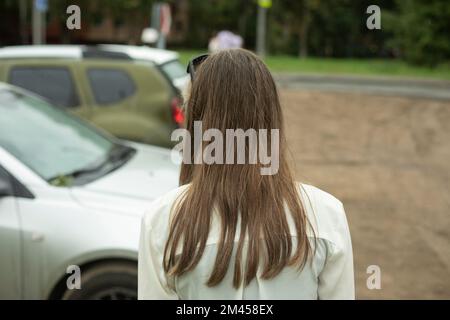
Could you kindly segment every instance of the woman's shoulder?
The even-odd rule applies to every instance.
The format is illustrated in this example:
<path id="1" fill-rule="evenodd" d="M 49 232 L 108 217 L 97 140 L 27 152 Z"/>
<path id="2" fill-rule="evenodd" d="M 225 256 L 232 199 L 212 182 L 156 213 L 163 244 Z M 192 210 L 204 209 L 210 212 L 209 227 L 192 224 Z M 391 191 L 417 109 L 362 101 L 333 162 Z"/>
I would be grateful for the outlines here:
<path id="1" fill-rule="evenodd" d="M 327 212 L 329 213 L 334 212 L 338 212 L 343 208 L 343 203 L 337 198 L 331 194 L 319 188 L 309 184 L 299 183 L 299 187 L 301 191 L 303 198 L 306 197 L 306 200 L 311 202 L 322 207 L 329 209 Z"/>
<path id="2" fill-rule="evenodd" d="M 168 223 L 171 211 L 174 204 L 180 197 L 187 188 L 188 185 L 184 185 L 176 188 L 168 192 L 152 201 L 147 208 L 144 214 L 143 218 L 143 222 L 147 230 L 151 230 L 154 232 L 164 231 L 168 227 Z"/>
<path id="3" fill-rule="evenodd" d="M 314 186 L 306 184 L 299 183 L 299 188 L 301 193 L 303 205 L 304 205 L 309 221 L 313 227 L 317 237 L 326 239 L 335 243 L 340 241 L 341 235 L 348 233 L 348 225 L 343 203 L 333 195 Z"/>

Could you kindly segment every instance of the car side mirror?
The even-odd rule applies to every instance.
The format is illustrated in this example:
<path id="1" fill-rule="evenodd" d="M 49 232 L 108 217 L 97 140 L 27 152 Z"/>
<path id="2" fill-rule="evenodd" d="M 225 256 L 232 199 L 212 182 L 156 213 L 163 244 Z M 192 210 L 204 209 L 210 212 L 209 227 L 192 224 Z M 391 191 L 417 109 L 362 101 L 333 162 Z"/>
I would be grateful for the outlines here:
<path id="1" fill-rule="evenodd" d="M 11 185 L 10 181 L 5 179 L 4 177 L 0 177 L 0 198 L 12 195 L 12 192 Z"/>

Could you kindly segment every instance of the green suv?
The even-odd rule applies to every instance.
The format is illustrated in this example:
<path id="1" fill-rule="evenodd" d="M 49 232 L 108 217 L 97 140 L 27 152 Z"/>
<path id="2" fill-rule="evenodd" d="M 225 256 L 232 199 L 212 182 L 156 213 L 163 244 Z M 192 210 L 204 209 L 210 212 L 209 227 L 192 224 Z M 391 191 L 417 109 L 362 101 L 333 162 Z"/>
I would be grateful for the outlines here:
<path id="1" fill-rule="evenodd" d="M 26 89 L 38 94 L 58 106 L 74 113 L 120 138 L 166 147 L 174 145 L 170 139 L 171 132 L 182 124 L 183 118 L 178 91 L 158 69 L 155 65 L 142 61 L 136 61 L 113 55 L 109 56 L 96 55 L 92 58 L 75 59 L 71 58 L 17 58 L 0 59 L 0 80 Z"/>

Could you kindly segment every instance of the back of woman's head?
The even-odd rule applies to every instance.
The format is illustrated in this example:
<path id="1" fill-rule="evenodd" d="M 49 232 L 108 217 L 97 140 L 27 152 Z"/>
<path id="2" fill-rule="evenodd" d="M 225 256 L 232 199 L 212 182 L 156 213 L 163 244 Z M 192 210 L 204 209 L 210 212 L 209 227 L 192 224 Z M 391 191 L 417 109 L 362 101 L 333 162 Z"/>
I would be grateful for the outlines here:
<path id="1" fill-rule="evenodd" d="M 280 107 L 275 84 L 269 71 L 262 61 L 251 52 L 239 49 L 218 52 L 208 57 L 199 67 L 195 74 L 195 79 L 192 84 L 190 92 L 190 98 L 187 102 L 187 121 L 201 120 L 204 127 L 223 129 L 242 128 L 240 129 L 279 128 L 282 123 Z"/>
<path id="2" fill-rule="evenodd" d="M 186 128 L 189 134 L 184 138 L 185 150 L 194 151 L 184 157 L 180 177 L 180 184 L 191 184 L 174 205 L 169 237 L 165 248 L 164 269 L 170 276 L 180 276 L 196 267 L 203 254 L 214 214 L 222 226 L 214 267 L 207 284 L 213 287 L 222 281 L 228 269 L 232 267 L 234 271 L 233 285 L 238 288 L 243 282 L 245 286 L 255 277 L 259 264 L 263 265 L 262 279 L 273 278 L 287 265 L 297 265 L 300 269 L 306 262 L 311 250 L 306 234 L 307 218 L 299 197 L 299 192 L 286 160 L 282 113 L 275 83 L 265 64 L 253 53 L 240 49 L 232 49 L 212 54 L 196 68 L 195 76 L 186 97 Z M 292 216 L 296 237 L 292 238 L 288 220 L 287 211 Z M 235 243 L 236 233 L 239 240 Z M 245 248 L 246 256 L 242 256 Z"/>

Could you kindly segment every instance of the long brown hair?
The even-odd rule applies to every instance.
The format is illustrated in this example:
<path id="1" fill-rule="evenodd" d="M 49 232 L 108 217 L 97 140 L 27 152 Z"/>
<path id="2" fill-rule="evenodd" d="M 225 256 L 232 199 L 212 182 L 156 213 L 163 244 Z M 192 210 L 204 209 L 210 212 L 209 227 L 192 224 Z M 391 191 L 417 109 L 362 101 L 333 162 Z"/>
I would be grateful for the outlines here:
<path id="1" fill-rule="evenodd" d="M 255 278 L 259 264 L 263 264 L 262 279 L 274 278 L 286 266 L 296 265 L 301 269 L 305 265 L 312 250 L 307 237 L 307 218 L 299 194 L 298 189 L 286 160 L 286 155 L 282 112 L 275 83 L 265 64 L 254 53 L 239 49 L 218 52 L 208 57 L 197 69 L 186 104 L 186 129 L 193 135 L 194 121 L 202 121 L 203 131 L 214 127 L 224 134 L 227 129 L 279 129 L 279 169 L 276 175 L 260 175 L 261 164 L 192 164 L 182 163 L 180 178 L 180 185 L 191 184 L 173 206 L 169 235 L 164 252 L 164 270 L 170 276 L 181 276 L 193 269 L 199 262 L 205 249 L 213 214 L 216 214 L 221 224 L 221 231 L 216 258 L 207 286 L 215 286 L 222 281 L 230 265 L 234 264 L 233 286 L 237 288 L 243 283 L 247 285 Z M 286 209 L 290 214 L 295 226 L 296 237 L 292 238 Z M 238 232 L 238 240 L 236 249 L 234 243 Z M 236 258 L 232 262 L 233 252 Z M 192 138 L 188 143 L 193 144 Z"/>

